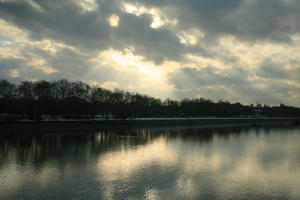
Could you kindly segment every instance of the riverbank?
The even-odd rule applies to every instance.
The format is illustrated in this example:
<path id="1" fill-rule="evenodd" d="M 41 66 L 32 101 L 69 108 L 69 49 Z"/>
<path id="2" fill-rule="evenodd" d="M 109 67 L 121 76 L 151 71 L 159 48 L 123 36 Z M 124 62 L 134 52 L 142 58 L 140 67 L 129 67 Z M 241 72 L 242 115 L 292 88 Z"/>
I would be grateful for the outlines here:
<path id="1" fill-rule="evenodd" d="M 248 127 L 255 126 L 259 127 L 286 126 L 292 126 L 299 125 L 300 118 L 134 118 L 136 119 L 122 120 L 107 120 L 109 121 L 101 120 L 96 121 L 94 120 L 75 120 L 53 121 L 28 121 L 6 122 L 0 122 L 0 130 L 1 134 L 17 134 L 32 133 L 37 134 L 50 133 L 87 131 L 120 129 L 131 128 L 163 127 L 190 126 L 199 126 L 204 128 L 227 127 Z"/>

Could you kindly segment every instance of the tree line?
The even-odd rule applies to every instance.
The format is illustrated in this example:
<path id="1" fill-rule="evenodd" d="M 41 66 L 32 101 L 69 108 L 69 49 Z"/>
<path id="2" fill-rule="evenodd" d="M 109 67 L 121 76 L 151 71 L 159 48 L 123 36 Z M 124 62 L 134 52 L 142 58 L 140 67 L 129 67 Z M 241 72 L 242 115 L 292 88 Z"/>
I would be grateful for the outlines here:
<path id="1" fill-rule="evenodd" d="M 149 96 L 117 89 L 113 91 L 97 86 L 92 86 L 86 83 L 79 81 L 74 82 L 63 79 L 62 80 L 52 81 L 51 82 L 43 80 L 33 82 L 31 81 L 23 81 L 17 85 L 6 80 L 0 80 L 0 112 L 2 120 L 37 119 L 42 119 L 46 116 L 49 118 L 60 118 L 73 119 L 102 117 L 107 119 L 112 118 L 118 118 L 123 119 L 127 118 L 148 117 L 207 117 L 209 116 L 222 117 L 250 116 L 255 114 L 253 106 L 245 105 L 238 103 L 223 102 L 225 101 L 214 102 L 208 99 L 200 98 L 178 100 L 168 99 L 163 100 Z M 263 116 L 274 117 L 300 117 L 300 108 L 285 106 L 271 106 L 265 105 L 261 108 Z"/>

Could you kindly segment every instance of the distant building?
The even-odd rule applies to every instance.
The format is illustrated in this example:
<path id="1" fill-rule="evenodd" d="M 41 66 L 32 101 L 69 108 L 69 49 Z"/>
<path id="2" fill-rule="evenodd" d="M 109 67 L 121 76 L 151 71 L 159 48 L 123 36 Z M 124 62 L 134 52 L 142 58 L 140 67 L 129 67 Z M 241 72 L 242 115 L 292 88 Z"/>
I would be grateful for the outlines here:
<path id="1" fill-rule="evenodd" d="M 258 103 L 258 100 L 257 103 L 256 107 L 254 107 L 254 113 L 256 117 L 261 117 L 262 115 L 262 108 L 261 104 Z"/>

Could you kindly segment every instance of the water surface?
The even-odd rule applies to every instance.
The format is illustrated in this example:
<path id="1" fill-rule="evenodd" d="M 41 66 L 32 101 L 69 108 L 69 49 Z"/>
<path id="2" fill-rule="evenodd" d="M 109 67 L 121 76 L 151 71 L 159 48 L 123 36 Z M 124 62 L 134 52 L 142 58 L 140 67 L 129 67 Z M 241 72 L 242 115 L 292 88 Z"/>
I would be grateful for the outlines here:
<path id="1" fill-rule="evenodd" d="M 272 129 L 210 129 L 202 130 L 196 127 L 185 128 L 135 129 L 130 130 L 89 132 L 71 134 L 8 136 L 0 135 L 0 199 L 95 199 L 250 199 L 300 199 L 300 128 Z"/>

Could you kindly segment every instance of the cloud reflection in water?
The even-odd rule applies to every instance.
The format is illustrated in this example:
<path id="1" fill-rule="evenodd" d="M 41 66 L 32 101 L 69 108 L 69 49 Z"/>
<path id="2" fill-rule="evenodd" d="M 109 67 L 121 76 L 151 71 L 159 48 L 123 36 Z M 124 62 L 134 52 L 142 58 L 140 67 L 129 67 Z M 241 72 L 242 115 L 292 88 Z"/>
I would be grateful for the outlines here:
<path id="1" fill-rule="evenodd" d="M 32 199 L 36 198 L 51 199 L 57 198 L 100 199 L 300 199 L 300 143 L 300 129 L 240 129 L 216 130 L 203 130 L 195 128 L 174 128 L 127 130 L 120 132 L 106 132 L 86 134 L 30 136 L 21 137 L 15 136 L 0 136 L 0 184 L 1 188 L 0 199 L 15 198 Z"/>

